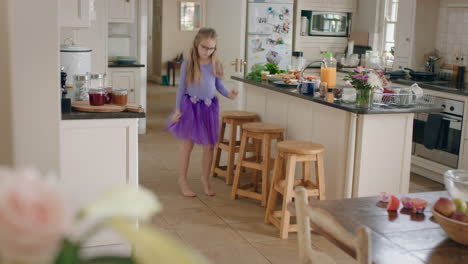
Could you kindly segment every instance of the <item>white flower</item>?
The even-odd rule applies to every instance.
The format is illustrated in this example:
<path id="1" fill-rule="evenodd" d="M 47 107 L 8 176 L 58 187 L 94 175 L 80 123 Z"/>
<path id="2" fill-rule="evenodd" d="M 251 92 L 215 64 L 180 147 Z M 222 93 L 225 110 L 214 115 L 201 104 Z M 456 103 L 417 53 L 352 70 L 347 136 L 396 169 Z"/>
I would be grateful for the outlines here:
<path id="1" fill-rule="evenodd" d="M 150 191 L 142 187 L 121 186 L 106 193 L 81 211 L 84 217 L 89 217 L 95 219 L 102 219 L 117 216 L 124 217 L 137 218 L 141 220 L 147 220 L 154 214 L 161 210 L 161 205 L 155 195 Z"/>
<path id="2" fill-rule="evenodd" d="M 377 74 L 378 73 L 373 72 L 369 73 L 369 77 L 367 81 L 367 82 L 372 88 L 379 89 L 383 89 L 383 83 L 381 77 Z"/>
<path id="3" fill-rule="evenodd" d="M 211 105 L 212 101 L 211 99 L 207 98 L 205 99 L 204 100 L 205 105 L 209 107 Z"/>

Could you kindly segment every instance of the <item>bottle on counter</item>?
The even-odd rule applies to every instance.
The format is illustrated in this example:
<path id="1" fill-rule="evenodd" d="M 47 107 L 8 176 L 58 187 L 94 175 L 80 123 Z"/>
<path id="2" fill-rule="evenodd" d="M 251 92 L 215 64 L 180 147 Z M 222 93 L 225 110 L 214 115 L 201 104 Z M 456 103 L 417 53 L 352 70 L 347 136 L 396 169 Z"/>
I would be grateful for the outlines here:
<path id="1" fill-rule="evenodd" d="M 332 89 L 336 87 L 336 70 L 337 62 L 335 58 L 333 58 L 332 53 L 325 53 L 325 57 L 322 62 L 321 67 L 321 75 L 320 77 L 322 82 L 326 82 L 328 87 L 328 88 Z"/>
<path id="2" fill-rule="evenodd" d="M 74 88 L 73 88 L 75 96 L 76 101 L 85 101 L 89 100 L 89 92 L 90 86 L 89 81 L 90 79 L 88 75 L 75 75 L 73 78 L 73 84 Z"/>

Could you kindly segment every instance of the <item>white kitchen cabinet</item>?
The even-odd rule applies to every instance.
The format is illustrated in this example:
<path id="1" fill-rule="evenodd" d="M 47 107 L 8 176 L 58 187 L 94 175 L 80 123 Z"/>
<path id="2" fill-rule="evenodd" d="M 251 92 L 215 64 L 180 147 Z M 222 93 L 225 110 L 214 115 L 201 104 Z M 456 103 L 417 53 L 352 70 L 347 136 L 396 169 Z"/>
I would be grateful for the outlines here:
<path id="1" fill-rule="evenodd" d="M 128 93 L 128 103 L 142 104 L 141 100 L 139 100 L 140 96 L 140 86 L 141 82 L 140 81 L 139 74 L 140 68 L 132 68 L 109 68 L 110 81 L 113 89 L 127 89 Z"/>
<path id="2" fill-rule="evenodd" d="M 59 5 L 60 3 L 60 23 L 59 23 L 61 27 L 82 28 L 90 28 L 90 0 L 60 0 Z"/>
<path id="3" fill-rule="evenodd" d="M 135 4 L 136 0 L 108 0 L 109 6 L 108 12 L 109 18 L 109 22 L 112 23 L 134 23 L 135 21 Z"/>
<path id="4" fill-rule="evenodd" d="M 352 12 L 354 11 L 354 7 L 356 0 L 298 0 L 298 5 L 300 8 L 300 10 L 312 10 L 333 11 Z"/>
<path id="5" fill-rule="evenodd" d="M 414 46 L 415 27 L 416 7 L 416 0 L 408 0 L 404 1 L 400 1 L 398 5 L 398 16 L 395 31 L 398 34 L 395 34 L 395 59 L 393 68 L 396 70 L 405 68 L 406 67 L 412 67 L 412 58 Z"/>
<path id="6" fill-rule="evenodd" d="M 138 136 L 137 129 L 138 123 L 136 118 L 126 119 L 100 119 L 78 120 L 61 120 L 60 125 L 60 131 L 61 171 L 60 184 L 70 200 L 79 207 L 87 205 L 103 193 L 117 186 L 127 185 L 138 186 Z M 125 247 L 130 251 L 130 245 L 114 232 L 106 229 L 94 236 L 86 243 L 85 247 L 102 247 L 119 245 Z"/>

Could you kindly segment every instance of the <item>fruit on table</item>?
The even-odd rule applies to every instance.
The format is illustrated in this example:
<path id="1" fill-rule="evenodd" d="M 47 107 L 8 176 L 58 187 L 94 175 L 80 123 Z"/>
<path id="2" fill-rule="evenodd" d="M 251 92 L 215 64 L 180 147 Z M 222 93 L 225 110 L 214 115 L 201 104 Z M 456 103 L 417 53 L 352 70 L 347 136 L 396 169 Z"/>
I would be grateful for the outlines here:
<path id="1" fill-rule="evenodd" d="M 455 203 L 451 200 L 447 198 L 443 197 L 441 197 L 434 205 L 434 209 L 438 212 L 448 217 L 449 217 L 456 211 L 456 207 Z"/>
<path id="2" fill-rule="evenodd" d="M 412 198 L 408 197 L 403 197 L 401 200 L 401 202 L 404 208 L 411 209 L 412 207 L 412 202 L 411 204 Z"/>
<path id="3" fill-rule="evenodd" d="M 427 201 L 424 200 L 419 198 L 415 198 L 411 199 L 412 208 L 414 213 L 420 213 L 420 214 L 424 213 L 425 208 L 427 205 Z"/>
<path id="4" fill-rule="evenodd" d="M 397 211 L 399 207 L 400 203 L 400 201 L 396 196 L 392 195 L 391 196 L 388 203 L 387 210 L 390 211 Z"/>
<path id="5" fill-rule="evenodd" d="M 462 212 L 465 213 L 467 212 L 467 203 L 464 201 L 458 198 L 455 198 L 451 200 L 455 203 L 456 207 L 456 211 Z"/>
<path id="6" fill-rule="evenodd" d="M 453 212 L 452 219 L 453 219 L 457 221 L 468 223 L 468 215 L 466 213 L 458 211 L 457 210 L 454 214 Z"/>

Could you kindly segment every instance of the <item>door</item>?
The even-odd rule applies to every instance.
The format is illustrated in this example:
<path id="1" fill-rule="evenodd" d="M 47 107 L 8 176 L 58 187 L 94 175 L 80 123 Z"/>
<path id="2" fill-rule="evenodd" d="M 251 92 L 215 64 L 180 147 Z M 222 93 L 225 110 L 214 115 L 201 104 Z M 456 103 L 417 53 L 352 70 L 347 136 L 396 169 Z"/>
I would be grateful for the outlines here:
<path id="1" fill-rule="evenodd" d="M 236 76 L 243 77 L 245 67 L 240 67 L 240 61 L 244 62 L 245 47 L 246 5 L 247 0 L 207 0 L 206 9 L 206 25 L 215 29 L 218 33 L 218 41 L 217 45 L 219 50 L 219 56 L 224 66 L 225 75 L 224 82 L 227 88 L 231 90 L 235 89 L 239 90 L 239 97 L 235 100 L 230 100 L 220 95 L 220 111 L 243 109 L 245 95 L 240 82 L 231 79 L 231 76 Z M 239 66 L 232 65 L 236 60 Z"/>
<path id="2" fill-rule="evenodd" d="M 406 0 L 404 1 L 399 1 L 398 6 L 397 21 L 395 31 L 395 56 L 394 69 L 402 69 L 406 67 L 412 68 L 412 57 L 414 42 L 414 31 L 416 7 L 416 0 Z"/>

